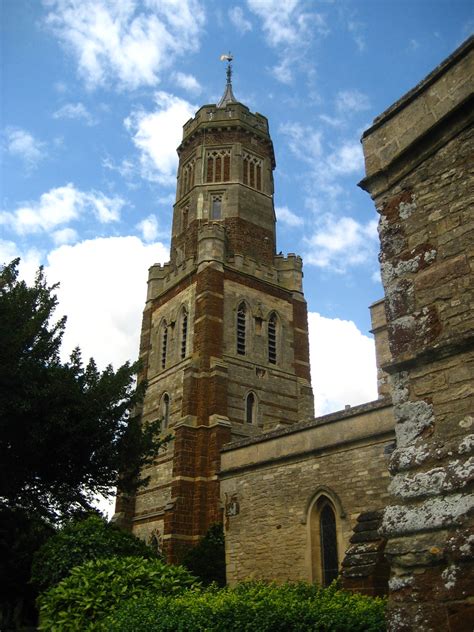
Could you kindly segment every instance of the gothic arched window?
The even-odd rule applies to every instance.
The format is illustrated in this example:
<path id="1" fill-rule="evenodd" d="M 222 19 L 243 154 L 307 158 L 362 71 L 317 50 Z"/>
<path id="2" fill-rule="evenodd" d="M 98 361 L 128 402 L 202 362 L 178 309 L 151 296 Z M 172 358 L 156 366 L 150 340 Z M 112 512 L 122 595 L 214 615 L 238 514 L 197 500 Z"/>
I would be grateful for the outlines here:
<path id="1" fill-rule="evenodd" d="M 167 357 L 168 337 L 168 326 L 165 320 L 162 325 L 161 338 L 161 367 L 163 370 L 166 366 Z"/>
<path id="2" fill-rule="evenodd" d="M 169 425 L 170 402 L 170 397 L 168 393 L 164 393 L 162 397 L 161 412 L 162 422 L 162 426 L 161 430 L 163 431 L 167 429 Z"/>
<path id="3" fill-rule="evenodd" d="M 187 163 L 182 169 L 181 176 L 181 195 L 185 195 L 194 185 L 194 160 Z"/>
<path id="4" fill-rule="evenodd" d="M 189 207 L 185 206 L 182 210 L 181 223 L 181 230 L 183 231 L 187 228 L 188 222 L 189 211 Z"/>
<path id="5" fill-rule="evenodd" d="M 328 500 L 323 506 L 319 514 L 320 528 L 321 562 L 323 581 L 323 586 L 328 586 L 338 575 L 338 561 L 337 542 L 336 519 L 334 510 Z"/>
<path id="6" fill-rule="evenodd" d="M 243 183 L 260 191 L 262 190 L 262 169 L 263 163 L 262 159 L 245 152 L 243 155 Z"/>
<path id="7" fill-rule="evenodd" d="M 243 301 L 238 305 L 237 316 L 237 353 L 240 355 L 245 355 L 246 351 L 246 305 Z"/>
<path id="8" fill-rule="evenodd" d="M 183 307 L 181 318 L 181 343 L 180 354 L 182 360 L 186 357 L 187 347 L 188 322 L 188 315 L 187 310 Z"/>
<path id="9" fill-rule="evenodd" d="M 324 586 L 328 586 L 333 580 L 337 578 L 339 570 L 338 547 L 338 526 L 336 512 L 334 505 L 329 496 L 323 493 L 312 503 L 309 516 L 311 547 L 312 569 L 313 579 Z"/>
<path id="10" fill-rule="evenodd" d="M 217 182 L 228 182 L 230 179 L 230 149 L 216 149 L 214 150 L 209 150 L 206 155 L 207 159 L 206 164 L 206 183 Z"/>
<path id="11" fill-rule="evenodd" d="M 246 398 L 245 405 L 245 419 L 246 423 L 250 424 L 254 424 L 256 420 L 256 414 L 257 402 L 255 394 L 253 392 L 249 392 Z"/>
<path id="12" fill-rule="evenodd" d="M 268 323 L 267 330 L 268 340 L 267 338 L 268 346 L 268 362 L 273 364 L 277 364 L 277 318 L 275 313 L 272 313 L 269 318 Z"/>

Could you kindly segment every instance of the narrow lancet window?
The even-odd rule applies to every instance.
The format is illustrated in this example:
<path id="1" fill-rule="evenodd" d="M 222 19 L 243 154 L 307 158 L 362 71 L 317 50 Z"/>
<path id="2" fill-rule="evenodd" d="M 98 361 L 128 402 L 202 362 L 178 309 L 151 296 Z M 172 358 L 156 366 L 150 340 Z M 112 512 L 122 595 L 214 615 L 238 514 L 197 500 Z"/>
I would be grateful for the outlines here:
<path id="1" fill-rule="evenodd" d="M 168 393 L 163 394 L 162 403 L 162 426 L 161 430 L 163 431 L 167 429 L 169 425 L 169 417 L 170 401 L 170 397 Z"/>
<path id="2" fill-rule="evenodd" d="M 277 319 L 275 314 L 272 314 L 269 319 L 268 324 L 268 362 L 276 365 L 277 359 Z"/>
<path id="3" fill-rule="evenodd" d="M 161 359 L 161 366 L 163 370 L 166 366 L 167 355 L 168 335 L 168 328 L 166 322 L 165 322 L 162 327 L 162 332 Z"/>
<path id="4" fill-rule="evenodd" d="M 221 219 L 222 215 L 222 197 L 221 195 L 217 195 L 212 197 L 211 204 L 211 219 L 216 220 L 217 220 Z"/>
<path id="5" fill-rule="evenodd" d="M 181 340 L 181 359 L 184 359 L 186 357 L 187 343 L 188 318 L 188 314 L 187 314 L 186 310 L 183 310 L 182 317 Z"/>
<path id="6" fill-rule="evenodd" d="M 220 156 L 217 156 L 215 160 L 215 180 L 216 182 L 220 182 L 222 178 L 222 160 Z"/>
<path id="7" fill-rule="evenodd" d="M 250 424 L 254 423 L 255 419 L 256 407 L 256 399 L 254 393 L 250 392 L 246 398 L 246 423 Z"/>
<path id="8" fill-rule="evenodd" d="M 323 582 L 324 586 L 328 586 L 338 575 L 338 559 L 337 544 L 336 521 L 334 512 L 330 504 L 326 503 L 322 508 L 320 514 L 320 531 L 321 555 Z"/>
<path id="9" fill-rule="evenodd" d="M 212 156 L 209 156 L 207 160 L 207 176 L 206 181 L 209 182 L 213 182 L 214 180 L 214 160 Z"/>
<path id="10" fill-rule="evenodd" d="M 241 355 L 245 355 L 246 349 L 246 306 L 243 301 L 239 306 L 237 312 L 237 353 Z"/>
<path id="11" fill-rule="evenodd" d="M 262 187 L 261 182 L 261 166 L 258 164 L 256 167 L 256 189 L 260 191 L 261 191 Z"/>

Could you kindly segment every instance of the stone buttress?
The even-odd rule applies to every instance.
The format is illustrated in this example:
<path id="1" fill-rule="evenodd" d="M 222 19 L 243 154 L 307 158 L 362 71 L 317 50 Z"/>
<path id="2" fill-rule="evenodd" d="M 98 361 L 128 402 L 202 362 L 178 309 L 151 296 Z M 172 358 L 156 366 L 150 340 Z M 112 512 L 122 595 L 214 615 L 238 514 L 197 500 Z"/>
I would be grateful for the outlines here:
<path id="1" fill-rule="evenodd" d="M 391 501 L 384 511 L 382 533 L 388 540 L 385 551 L 391 566 L 388 630 L 394 631 L 471 631 L 474 624 L 473 512 L 474 386 L 474 186 L 473 167 L 474 145 L 474 38 L 469 39 L 416 87 L 375 120 L 362 137 L 367 175 L 360 185 L 371 194 L 380 215 L 381 267 L 390 354 L 380 368 L 390 376 L 396 426 L 396 448 L 391 457 Z"/>

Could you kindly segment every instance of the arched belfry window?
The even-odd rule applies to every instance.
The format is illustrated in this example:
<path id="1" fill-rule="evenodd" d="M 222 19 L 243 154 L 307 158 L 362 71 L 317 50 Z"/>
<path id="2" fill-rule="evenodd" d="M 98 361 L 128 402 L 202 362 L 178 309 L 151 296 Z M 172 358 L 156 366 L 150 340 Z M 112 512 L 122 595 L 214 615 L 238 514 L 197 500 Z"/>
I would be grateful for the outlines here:
<path id="1" fill-rule="evenodd" d="M 215 149 L 213 150 L 208 150 L 206 156 L 207 159 L 206 164 L 206 183 L 219 182 L 228 182 L 230 179 L 230 149 Z"/>
<path id="2" fill-rule="evenodd" d="M 181 316 L 181 335 L 180 356 L 182 360 L 186 357 L 187 349 L 188 325 L 188 316 L 187 309 L 183 308 Z"/>
<path id="3" fill-rule="evenodd" d="M 272 313 L 269 318 L 267 328 L 268 358 L 268 362 L 272 364 L 277 364 L 277 317 L 275 313 Z"/>
<path id="4" fill-rule="evenodd" d="M 245 355 L 246 351 L 246 314 L 247 310 L 245 302 L 242 301 L 239 305 L 237 311 L 237 338 L 236 342 L 237 352 L 240 355 Z"/>
<path id="5" fill-rule="evenodd" d="M 161 406 L 161 411 L 162 425 L 161 430 L 163 431 L 167 429 L 169 425 L 170 405 L 170 397 L 168 393 L 164 393 L 162 397 Z"/>
<path id="6" fill-rule="evenodd" d="M 185 195 L 194 185 L 194 161 L 190 161 L 182 168 L 181 179 L 181 195 Z"/>
<path id="7" fill-rule="evenodd" d="M 166 366 L 167 359 L 168 343 L 168 326 L 166 322 L 167 321 L 163 321 L 161 332 L 161 367 L 163 370 Z"/>
<path id="8" fill-rule="evenodd" d="M 262 171 L 263 163 L 262 159 L 247 152 L 243 152 L 243 184 L 247 185 L 260 191 L 262 190 Z"/>
<path id="9" fill-rule="evenodd" d="M 256 422 L 257 402 L 255 394 L 253 392 L 249 392 L 246 397 L 245 404 L 245 419 L 246 423 L 250 424 L 254 424 Z"/>

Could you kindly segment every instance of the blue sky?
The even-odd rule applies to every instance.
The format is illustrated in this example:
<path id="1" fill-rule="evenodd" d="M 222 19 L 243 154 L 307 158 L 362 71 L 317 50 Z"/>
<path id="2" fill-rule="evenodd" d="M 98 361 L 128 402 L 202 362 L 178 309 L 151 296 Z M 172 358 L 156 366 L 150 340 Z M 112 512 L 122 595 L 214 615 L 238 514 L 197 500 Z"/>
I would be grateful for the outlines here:
<path id="1" fill-rule="evenodd" d="M 22 274 L 29 279 L 42 262 L 51 281 L 61 281 L 59 312 L 69 315 L 65 351 L 79 343 L 86 357 L 93 355 L 101 366 L 136 358 L 147 271 L 150 264 L 167 260 L 177 160 L 175 151 L 184 123 L 201 104 L 217 102 L 224 89 L 225 67 L 218 57 L 229 50 L 234 54 L 234 92 L 239 101 L 268 117 L 276 154 L 275 189 L 278 250 L 302 254 L 305 262 L 305 291 L 310 313 L 312 372 L 318 414 L 375 398 L 375 374 L 368 305 L 383 295 L 378 273 L 377 217 L 370 197 L 356 186 L 364 174 L 360 135 L 373 119 L 425 76 L 471 34 L 474 26 L 472 3 L 459 0 L 357 1 L 248 0 L 244 2 L 173 0 L 1 0 L 1 83 L 2 105 L 0 127 L 2 155 L 0 206 L 0 261 L 22 256 Z"/>

